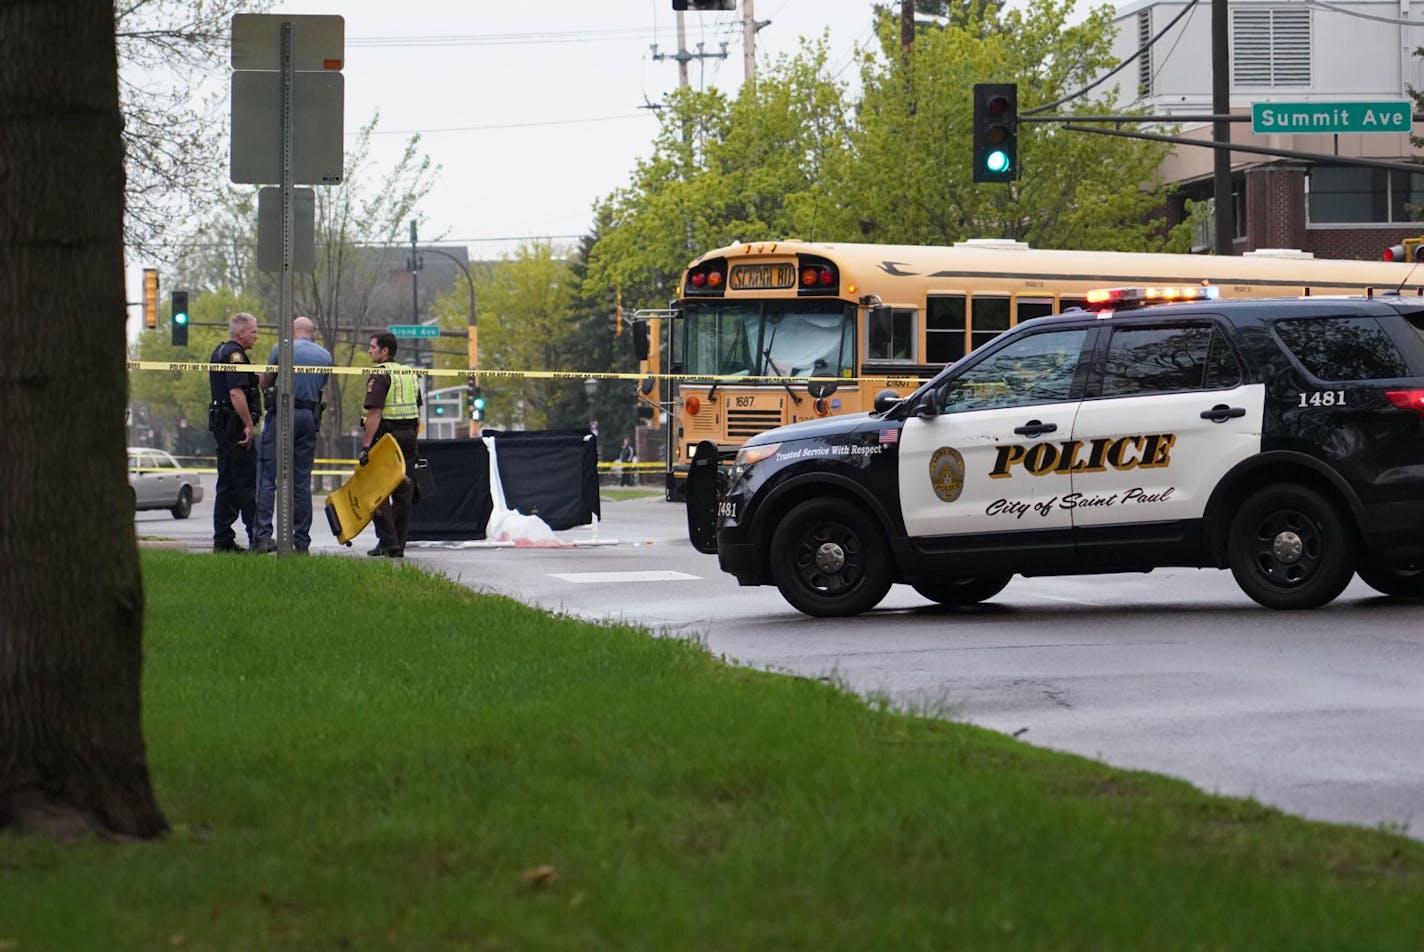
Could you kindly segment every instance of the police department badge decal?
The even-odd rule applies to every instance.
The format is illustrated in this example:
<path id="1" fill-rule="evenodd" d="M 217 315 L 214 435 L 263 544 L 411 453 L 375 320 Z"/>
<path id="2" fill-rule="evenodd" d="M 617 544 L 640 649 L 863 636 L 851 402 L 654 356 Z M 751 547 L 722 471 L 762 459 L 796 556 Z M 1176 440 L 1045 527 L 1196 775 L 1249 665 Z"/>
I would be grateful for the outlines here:
<path id="1" fill-rule="evenodd" d="M 929 467 L 931 485 L 937 497 L 943 502 L 955 502 L 959 497 L 963 489 L 965 476 L 965 465 L 963 457 L 955 448 L 943 447 L 936 450 L 931 457 Z"/>

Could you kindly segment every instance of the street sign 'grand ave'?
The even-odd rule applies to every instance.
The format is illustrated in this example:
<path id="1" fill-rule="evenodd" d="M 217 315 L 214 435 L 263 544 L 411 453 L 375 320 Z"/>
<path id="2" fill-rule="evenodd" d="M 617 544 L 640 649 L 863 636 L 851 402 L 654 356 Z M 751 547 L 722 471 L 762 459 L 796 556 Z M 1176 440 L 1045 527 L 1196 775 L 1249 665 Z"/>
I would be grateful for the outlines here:
<path id="1" fill-rule="evenodd" d="M 426 325 L 417 324 L 407 325 L 394 325 L 388 325 L 389 333 L 398 338 L 438 338 L 440 334 L 440 327 L 434 324 Z"/>

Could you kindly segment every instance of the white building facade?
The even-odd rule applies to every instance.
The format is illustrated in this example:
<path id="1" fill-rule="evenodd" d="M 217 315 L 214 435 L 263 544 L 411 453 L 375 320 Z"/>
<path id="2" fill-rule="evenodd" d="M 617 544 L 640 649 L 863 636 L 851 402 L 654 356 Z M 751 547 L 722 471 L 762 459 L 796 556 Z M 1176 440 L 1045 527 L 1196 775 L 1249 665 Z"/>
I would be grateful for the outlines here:
<path id="1" fill-rule="evenodd" d="M 1424 89 L 1424 58 L 1413 54 L 1424 45 L 1424 0 L 1385 2 L 1337 2 L 1322 0 L 1233 0 L 1228 7 L 1231 113 L 1250 117 L 1253 104 L 1409 102 L 1411 89 Z M 1235 254 L 1266 248 L 1297 248 L 1330 258 L 1374 258 L 1403 238 L 1424 234 L 1424 197 L 1424 164 L 1418 174 L 1378 168 L 1321 164 L 1312 160 L 1235 152 L 1231 155 Z M 1165 30 L 1130 66 L 1115 77 L 1119 90 L 1115 111 L 1144 110 L 1156 116 L 1205 116 L 1212 113 L 1211 2 L 1148 1 L 1122 6 L 1114 19 L 1119 31 L 1112 48 L 1117 61 L 1126 60 Z M 1409 162 L 1418 155 L 1407 132 L 1253 134 L 1251 122 L 1231 123 L 1232 143 L 1307 153 Z M 1212 200 L 1213 149 L 1179 145 L 1161 169 L 1165 179 L 1178 187 L 1168 215 L 1173 222 L 1184 218 L 1186 201 Z M 1181 120 L 1179 135 L 1211 141 L 1211 123 Z M 1199 229 L 1198 248 L 1210 248 L 1212 230 Z M 1419 122 L 1411 130 L 1424 135 Z"/>

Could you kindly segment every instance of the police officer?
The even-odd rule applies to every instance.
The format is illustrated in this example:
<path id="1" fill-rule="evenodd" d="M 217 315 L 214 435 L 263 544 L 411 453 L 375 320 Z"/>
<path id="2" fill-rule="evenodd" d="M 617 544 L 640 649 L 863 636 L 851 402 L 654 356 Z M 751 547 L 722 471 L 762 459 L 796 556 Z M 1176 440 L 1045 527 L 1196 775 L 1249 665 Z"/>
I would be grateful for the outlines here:
<path id="1" fill-rule="evenodd" d="M 254 431 L 261 415 L 256 374 L 241 368 L 251 364 L 247 351 L 255 344 L 258 334 L 256 317 L 240 311 L 229 319 L 229 339 L 218 346 L 209 359 L 210 364 L 222 364 L 226 369 L 209 371 L 211 402 L 209 409 L 209 428 L 215 437 L 217 450 L 217 476 L 213 520 L 214 529 L 213 548 L 215 552 L 244 552 L 236 540 L 232 523 L 240 515 L 250 543 L 253 537 L 256 481 L 256 451 Z"/>
<path id="2" fill-rule="evenodd" d="M 293 550 L 298 554 L 309 551 L 312 516 L 311 479 L 320 420 L 321 394 L 329 375 L 323 373 L 301 373 L 293 375 Z M 268 405 L 268 421 L 259 440 L 259 470 L 253 552 L 274 552 L 277 547 L 273 537 L 273 520 L 276 498 L 276 415 L 272 406 Z M 332 367 L 332 355 L 315 341 L 315 324 L 309 317 L 296 317 L 292 325 L 293 363 L 298 366 Z M 260 377 L 261 388 L 275 400 L 275 385 L 277 374 L 269 371 Z M 274 345 L 268 359 L 269 366 L 277 363 L 279 347 Z"/>
<path id="3" fill-rule="evenodd" d="M 372 375 L 369 380 L 363 406 L 366 412 L 361 460 L 364 465 L 369 450 L 384 433 L 392 433 L 404 456 L 406 479 L 377 511 L 373 521 L 379 543 L 367 555 L 402 558 L 408 535 L 414 488 L 414 469 L 417 453 L 418 416 L 420 397 L 417 377 L 394 361 L 398 346 L 396 338 L 386 331 L 370 337 L 368 354 L 373 363 L 386 368 L 388 372 Z"/>

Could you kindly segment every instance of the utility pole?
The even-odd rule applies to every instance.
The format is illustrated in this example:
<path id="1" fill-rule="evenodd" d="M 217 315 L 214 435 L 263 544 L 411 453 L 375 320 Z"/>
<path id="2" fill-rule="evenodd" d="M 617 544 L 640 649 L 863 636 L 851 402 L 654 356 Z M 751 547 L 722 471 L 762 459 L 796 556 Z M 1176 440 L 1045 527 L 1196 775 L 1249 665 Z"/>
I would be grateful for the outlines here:
<path id="1" fill-rule="evenodd" d="M 688 65 L 690 61 L 712 58 L 727 59 L 727 43 L 721 43 L 721 53 L 707 53 L 703 51 L 703 44 L 699 43 L 695 54 L 686 49 L 685 12 L 677 11 L 675 15 L 678 46 L 678 52 L 670 56 L 679 64 L 679 88 L 684 89 L 689 88 L 690 82 Z M 668 59 L 668 55 L 659 53 L 657 45 L 652 44 L 652 58 L 657 61 Z"/>
<path id="2" fill-rule="evenodd" d="M 1229 41 L 1228 0 L 1212 0 L 1211 36 L 1212 40 L 1212 111 L 1217 117 L 1225 117 L 1230 113 L 1228 45 Z M 1214 237 L 1214 252 L 1219 255 L 1233 254 L 1234 224 L 1235 217 L 1231 196 L 1231 149 L 1216 148 L 1214 152 L 1213 183 L 1215 226 Z M 1230 144 L 1231 136 L 1230 121 L 1219 118 L 1213 124 L 1213 141 Z"/>
<path id="3" fill-rule="evenodd" d="M 770 24 L 771 20 L 756 21 L 754 14 L 754 0 L 743 0 L 743 38 L 744 80 L 747 84 L 754 85 L 755 81 L 755 63 L 756 33 L 762 28 Z"/>
<path id="4" fill-rule="evenodd" d="M 408 265 L 412 281 L 412 311 L 411 324 L 419 324 L 418 287 L 418 273 L 421 268 L 421 264 L 418 253 L 417 224 L 413 219 L 410 223 L 410 232 L 411 250 Z M 417 340 L 415 344 L 415 350 L 416 366 L 420 366 L 421 343 Z"/>

